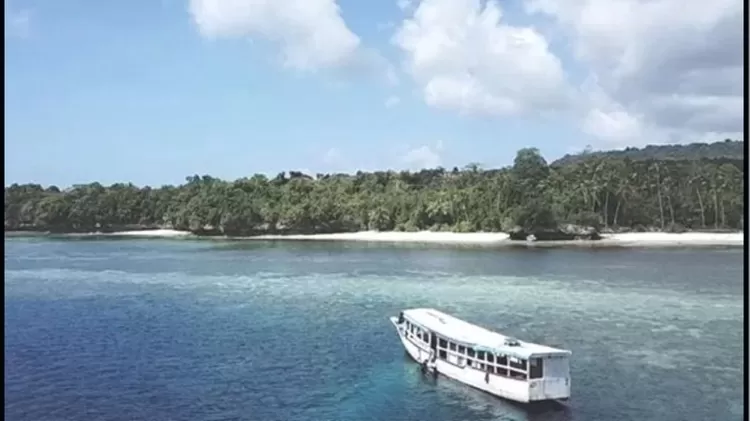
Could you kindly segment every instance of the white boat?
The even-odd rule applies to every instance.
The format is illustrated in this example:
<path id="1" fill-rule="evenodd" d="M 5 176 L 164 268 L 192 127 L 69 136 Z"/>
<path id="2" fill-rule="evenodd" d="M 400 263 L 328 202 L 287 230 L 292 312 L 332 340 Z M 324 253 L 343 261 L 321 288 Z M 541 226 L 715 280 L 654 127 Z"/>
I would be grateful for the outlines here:
<path id="1" fill-rule="evenodd" d="M 503 398 L 523 403 L 554 400 L 565 400 L 569 398 L 571 387 L 569 361 L 572 354 L 570 351 L 522 341 L 493 332 L 433 309 L 420 308 L 406 310 L 390 319 L 396 328 L 406 352 L 426 370 L 441 374 L 473 387 Z"/>

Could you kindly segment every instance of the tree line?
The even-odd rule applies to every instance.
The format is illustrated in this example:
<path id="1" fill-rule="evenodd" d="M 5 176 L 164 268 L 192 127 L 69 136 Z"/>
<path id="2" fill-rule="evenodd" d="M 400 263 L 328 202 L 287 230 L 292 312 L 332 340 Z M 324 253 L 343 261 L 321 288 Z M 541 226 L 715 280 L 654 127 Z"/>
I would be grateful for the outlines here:
<path id="1" fill-rule="evenodd" d="M 5 186 L 5 231 L 26 230 L 61 232 L 117 231 L 126 229 L 166 227 L 207 235 L 236 235 L 349 232 L 364 230 L 431 230 L 465 232 L 554 230 L 566 225 L 592 227 L 597 230 L 736 230 L 744 228 L 744 160 L 728 157 L 717 159 L 634 159 L 604 154 L 584 154 L 576 159 L 549 165 L 535 148 L 519 150 L 512 166 L 499 169 L 483 169 L 474 164 L 450 170 L 439 168 L 417 171 L 386 171 L 350 174 L 319 174 L 314 177 L 295 171 L 281 173 L 274 177 L 258 175 L 233 181 L 224 181 L 207 175 L 187 177 L 186 182 L 180 186 L 142 187 L 120 183 L 109 186 L 93 183 L 62 190 L 54 186 L 46 187 L 35 184 Z"/>

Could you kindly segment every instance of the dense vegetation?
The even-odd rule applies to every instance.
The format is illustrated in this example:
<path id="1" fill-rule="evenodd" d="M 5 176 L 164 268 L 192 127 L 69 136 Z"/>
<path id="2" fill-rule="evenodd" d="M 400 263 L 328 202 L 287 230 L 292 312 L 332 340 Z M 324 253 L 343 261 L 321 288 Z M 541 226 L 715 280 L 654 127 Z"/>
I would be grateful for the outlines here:
<path id="1" fill-rule="evenodd" d="M 716 159 L 699 158 L 633 159 L 613 154 L 586 154 L 568 162 L 549 166 L 536 149 L 519 150 L 512 167 L 485 171 L 474 165 L 450 171 L 440 168 L 411 172 L 383 172 L 308 176 L 298 172 L 282 173 L 273 178 L 258 175 L 233 181 L 224 181 L 208 176 L 190 176 L 183 185 L 139 188 L 130 184 L 116 184 L 106 187 L 96 183 L 75 186 L 64 191 L 32 184 L 5 187 L 5 229 L 63 232 L 84 232 L 153 227 L 169 227 L 206 234 L 249 235 L 272 233 L 302 233 L 370 230 L 431 230 L 472 231 L 553 230 L 568 224 L 595 228 L 679 230 L 684 229 L 742 229 L 744 225 L 744 160 L 727 157 Z M 727 143 L 721 142 L 708 147 L 726 148 Z"/>
<path id="2" fill-rule="evenodd" d="M 684 160 L 709 159 L 721 159 L 744 160 L 744 142 L 727 139 L 723 142 L 718 142 L 710 144 L 704 143 L 695 143 L 683 145 L 649 145 L 643 148 L 629 147 L 623 150 L 605 151 L 586 151 L 580 154 L 572 155 L 566 155 L 550 165 L 555 166 L 576 163 L 593 157 L 622 159 L 627 158 L 634 160 Z"/>

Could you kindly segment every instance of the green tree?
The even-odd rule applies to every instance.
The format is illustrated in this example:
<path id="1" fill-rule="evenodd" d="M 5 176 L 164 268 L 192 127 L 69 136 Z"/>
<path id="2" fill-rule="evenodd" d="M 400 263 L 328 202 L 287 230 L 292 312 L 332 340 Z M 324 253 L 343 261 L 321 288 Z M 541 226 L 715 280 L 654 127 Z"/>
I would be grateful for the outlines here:
<path id="1" fill-rule="evenodd" d="M 744 228 L 744 160 L 729 155 L 738 142 L 720 142 L 712 145 L 683 147 L 657 147 L 608 152 L 592 152 L 549 165 L 536 148 L 518 150 L 512 166 L 498 169 L 484 169 L 476 163 L 448 171 L 442 168 L 426 169 L 415 172 L 399 171 L 358 172 L 354 174 L 318 174 L 312 177 L 297 171 L 282 172 L 271 178 L 259 174 L 232 181 L 225 181 L 206 175 L 191 175 L 180 186 L 140 187 L 124 183 L 103 186 L 97 182 L 61 190 L 54 186 L 45 188 L 37 184 L 5 186 L 5 229 L 74 232 L 157 227 L 171 227 L 203 234 L 243 235 L 358 231 L 363 230 L 409 230 L 496 231 L 520 228 L 526 231 L 557 229 L 558 223 L 631 229 L 657 228 L 665 230 L 683 226 L 688 228 L 739 229 Z"/>

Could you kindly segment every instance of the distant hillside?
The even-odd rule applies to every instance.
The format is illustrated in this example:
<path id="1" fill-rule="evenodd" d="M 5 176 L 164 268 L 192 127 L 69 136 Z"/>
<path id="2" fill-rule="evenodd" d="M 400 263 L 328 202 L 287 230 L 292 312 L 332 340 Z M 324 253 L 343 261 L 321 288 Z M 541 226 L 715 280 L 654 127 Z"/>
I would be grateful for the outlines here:
<path id="1" fill-rule="evenodd" d="M 566 165 L 597 157 L 606 157 L 622 159 L 627 158 L 634 160 L 689 160 L 712 159 L 729 159 L 744 160 L 744 141 L 735 141 L 728 139 L 721 142 L 709 143 L 695 143 L 683 145 L 649 145 L 643 148 L 631 147 L 621 150 L 585 152 L 573 155 L 567 155 L 553 162 L 552 165 Z"/>

